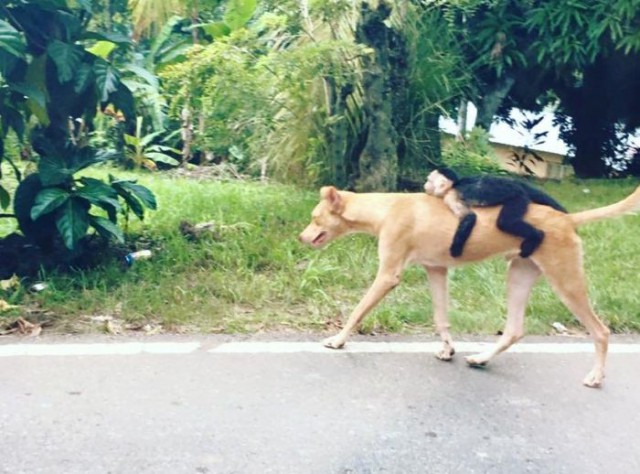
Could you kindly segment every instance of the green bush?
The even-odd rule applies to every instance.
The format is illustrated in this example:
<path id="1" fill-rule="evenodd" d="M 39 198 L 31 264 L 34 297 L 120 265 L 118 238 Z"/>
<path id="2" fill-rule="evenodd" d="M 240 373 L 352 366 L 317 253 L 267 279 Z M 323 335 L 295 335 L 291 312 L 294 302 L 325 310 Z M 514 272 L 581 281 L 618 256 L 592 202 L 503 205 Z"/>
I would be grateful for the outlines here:
<path id="1" fill-rule="evenodd" d="M 113 63 L 93 53 L 88 44 L 95 40 L 115 40 L 122 46 L 130 42 L 89 30 L 86 20 L 92 9 L 84 2 L 34 0 L 29 2 L 14 2 L 0 10 L 0 117 L 0 165 L 4 160 L 10 165 L 19 184 L 13 198 L 14 214 L 25 237 L 44 248 L 61 239 L 67 249 L 72 250 L 91 228 L 104 237 L 123 241 L 123 232 L 118 226 L 118 213 L 128 217 L 130 211 L 142 219 L 145 207 L 155 209 L 155 199 L 151 191 L 130 181 L 109 178 L 109 182 L 76 176 L 77 172 L 114 158 L 114 153 L 89 146 L 88 142 L 98 110 L 106 110 L 108 106 L 122 115 L 122 120 L 129 126 L 135 123 L 135 99 Z M 28 140 L 37 158 L 37 172 L 22 180 L 16 156 L 3 152 L 10 128 L 21 142 Z M 11 197 L 3 181 L 0 185 L 0 209 L 9 208 Z M 33 27 L 46 20 L 46 30 Z M 158 151 L 147 147 L 146 152 Z"/>
<path id="2" fill-rule="evenodd" d="M 486 173 L 491 174 L 507 174 L 507 171 L 501 168 L 498 159 L 489 142 L 488 133 L 481 128 L 474 128 L 468 136 L 461 140 L 456 140 L 443 146 L 442 158 L 445 165 L 455 170 L 462 176 Z"/>

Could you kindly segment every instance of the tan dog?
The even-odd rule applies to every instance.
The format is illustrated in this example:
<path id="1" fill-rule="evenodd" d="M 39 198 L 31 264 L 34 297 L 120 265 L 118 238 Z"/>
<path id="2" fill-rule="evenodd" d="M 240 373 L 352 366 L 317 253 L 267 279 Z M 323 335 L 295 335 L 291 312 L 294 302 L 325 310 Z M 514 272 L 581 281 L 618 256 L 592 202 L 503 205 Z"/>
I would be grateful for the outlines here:
<path id="1" fill-rule="evenodd" d="M 450 360 L 455 352 L 449 330 L 447 311 L 447 267 L 482 260 L 495 255 L 505 255 L 509 260 L 506 328 L 494 348 L 466 359 L 469 364 L 475 366 L 487 364 L 494 356 L 507 349 L 524 335 L 524 313 L 531 289 L 540 275 L 544 274 L 562 301 L 594 338 L 596 357 L 595 364 L 582 383 L 590 387 L 599 387 L 603 381 L 609 331 L 594 312 L 589 302 L 582 260 L 582 245 L 575 228 L 586 223 L 634 212 L 640 209 L 640 187 L 624 200 L 606 207 L 570 214 L 564 214 L 549 207 L 531 204 L 525 219 L 545 233 L 545 239 L 539 249 L 528 259 L 518 257 L 520 239 L 499 231 L 495 224 L 500 207 L 476 208 L 477 223 L 461 257 L 453 259 L 449 254 L 449 247 L 458 222 L 442 200 L 425 194 L 359 193 L 340 191 L 333 187 L 323 187 L 320 192 L 321 199 L 312 212 L 312 221 L 300 235 L 300 241 L 318 248 L 343 235 L 359 232 L 368 233 L 378 238 L 379 267 L 374 282 L 351 314 L 343 329 L 336 335 L 323 341 L 325 346 L 337 349 L 343 347 L 349 336 L 371 309 L 400 282 L 401 274 L 407 264 L 420 264 L 426 269 L 431 287 L 435 325 L 443 343 L 443 349 L 436 355 L 440 360 Z"/>

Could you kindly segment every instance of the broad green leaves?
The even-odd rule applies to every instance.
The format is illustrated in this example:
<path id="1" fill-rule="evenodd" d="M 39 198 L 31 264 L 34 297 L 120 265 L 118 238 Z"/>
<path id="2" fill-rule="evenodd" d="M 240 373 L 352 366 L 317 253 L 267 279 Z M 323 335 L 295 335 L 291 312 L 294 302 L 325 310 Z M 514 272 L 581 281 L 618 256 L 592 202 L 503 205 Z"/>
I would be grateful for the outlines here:
<path id="1" fill-rule="evenodd" d="M 53 186 L 65 184 L 72 177 L 74 172 L 73 168 L 69 167 L 64 161 L 60 159 L 60 156 L 45 155 L 40 158 L 39 167 L 40 178 L 44 186 Z"/>
<path id="2" fill-rule="evenodd" d="M 17 30 L 6 21 L 0 19 L 0 50 L 11 55 L 22 59 L 25 55 L 26 47 L 23 34 Z"/>
<path id="3" fill-rule="evenodd" d="M 58 232 L 67 248 L 74 249 L 78 241 L 84 237 L 91 226 L 102 236 L 123 242 L 125 236 L 117 223 L 117 215 L 131 211 L 140 219 L 144 219 L 145 209 L 157 209 L 157 203 L 154 195 L 149 189 L 130 180 L 118 180 L 110 176 L 110 183 L 108 184 L 94 178 L 82 177 L 67 188 L 44 185 L 40 175 L 37 181 L 30 177 L 33 185 L 24 187 L 15 211 L 22 215 L 27 211 L 29 226 L 33 231 L 38 232 L 38 222 L 48 216 L 52 217 Z M 107 216 L 91 213 L 94 208 Z M 0 187 L 0 203 L 3 198 Z M 31 201 L 31 206 L 27 207 Z"/>
<path id="4" fill-rule="evenodd" d="M 24 63 L 26 56 L 26 42 L 23 34 L 15 29 L 10 23 L 0 17 L 0 84 L 6 83 L 10 86 L 17 80 L 16 75 L 17 66 Z M 6 88 L 0 95 L 0 116 L 2 120 L 2 126 L 0 130 L 0 140 L 8 133 L 9 128 L 13 128 L 21 137 L 24 129 L 24 120 L 19 111 L 19 106 L 5 99 L 7 92 Z M 3 152 L 0 156 L 0 163 L 2 162 L 3 156 Z"/>
<path id="5" fill-rule="evenodd" d="M 126 147 L 125 155 L 127 160 L 132 163 L 137 167 L 144 167 L 152 170 L 156 170 L 156 163 L 159 162 L 172 166 L 176 166 L 180 164 L 174 157 L 169 154 L 179 155 L 180 151 L 174 148 L 151 143 L 163 132 L 156 132 L 145 135 L 142 135 L 142 117 L 138 117 L 136 123 L 136 135 L 131 135 L 125 134 L 124 136 Z"/>
<path id="6" fill-rule="evenodd" d="M 68 8 L 67 1 L 63 0 L 35 0 L 30 2 L 44 9 L 63 9 Z M 78 3 L 73 0 L 72 3 Z"/>
<path id="7" fill-rule="evenodd" d="M 201 27 L 206 34 L 214 39 L 229 35 L 232 31 L 229 25 L 224 22 L 216 22 L 198 25 L 194 25 L 194 27 Z"/>
<path id="8" fill-rule="evenodd" d="M 231 30 L 235 30 L 245 25 L 251 18 L 256 10 L 257 0 L 229 0 L 227 3 L 227 8 L 224 17 L 224 21 Z"/>
<path id="9" fill-rule="evenodd" d="M 108 211 L 120 211 L 122 210 L 116 190 L 111 186 L 98 179 L 83 177 L 79 180 L 83 186 L 76 191 L 76 195 Z"/>
<path id="10" fill-rule="evenodd" d="M 75 192 L 77 196 L 86 200 L 92 204 L 106 211 L 110 221 L 115 224 L 117 223 L 117 214 L 124 211 L 119 200 L 117 192 L 114 188 L 99 180 L 88 178 L 81 178 L 80 182 L 84 185 Z"/>
<path id="11" fill-rule="evenodd" d="M 31 90 L 38 91 L 38 95 L 26 94 L 28 110 L 36 117 L 41 125 L 45 126 L 49 126 L 50 122 L 48 110 L 50 97 L 46 82 L 47 76 L 47 55 L 43 54 L 38 56 L 32 57 L 23 78 L 20 82 L 21 87 L 28 86 Z"/>
<path id="12" fill-rule="evenodd" d="M 5 209 L 9 206 L 10 202 L 10 196 L 7 190 L 5 190 L 1 185 L 0 188 L 0 208 Z"/>
<path id="13" fill-rule="evenodd" d="M 111 220 L 107 219 L 97 216 L 90 215 L 89 218 L 90 225 L 96 229 L 96 230 L 102 237 L 107 239 L 114 238 L 120 243 L 124 243 L 124 234 L 122 230 L 115 224 Z"/>
<path id="14" fill-rule="evenodd" d="M 87 144 L 96 111 L 111 104 L 132 123 L 135 116 L 135 103 L 131 90 L 122 82 L 117 67 L 107 60 L 116 48 L 131 44 L 129 39 L 117 34 L 90 32 L 86 30 L 93 4 L 92 0 L 22 0 L 3 3 L 0 13 L 0 145 L 10 128 L 22 139 L 26 136 L 25 125 L 30 120 L 29 138 L 33 149 L 39 156 L 37 171 L 20 182 L 14 197 L 14 209 L 21 231 L 35 243 L 52 243 L 58 235 L 69 249 L 73 249 L 91 227 L 104 236 L 123 241 L 123 233 L 117 226 L 118 215 L 132 211 L 142 219 L 145 208 L 156 208 L 155 198 L 148 188 L 126 181 L 120 181 L 112 185 L 96 179 L 76 176 L 81 170 L 115 157 L 112 153 L 96 150 Z M 10 205 L 10 194 L 0 185 L 0 209 Z M 0 161 L 7 158 L 0 152 Z"/>
<path id="15" fill-rule="evenodd" d="M 111 185 L 120 197 L 122 197 L 133 213 L 140 219 L 144 219 L 144 207 L 154 210 L 157 208 L 157 203 L 155 197 L 151 191 L 145 187 L 128 180 L 117 180 L 110 176 Z"/>
<path id="16" fill-rule="evenodd" d="M 41 180 L 44 186 L 49 186 L 64 185 L 72 182 L 75 173 L 95 164 L 101 163 L 113 158 L 115 154 L 108 152 L 96 152 L 93 148 L 86 147 L 80 150 L 74 150 L 67 147 L 59 150 L 54 147 L 49 147 L 46 154 L 40 157 L 39 170 Z"/>
<path id="17" fill-rule="evenodd" d="M 63 239 L 65 246 L 70 249 L 73 249 L 78 241 L 85 236 L 89 227 L 90 218 L 88 212 L 90 205 L 84 200 L 71 198 L 67 200 L 61 208 L 61 212 L 58 213 L 56 220 L 56 226 Z"/>
<path id="18" fill-rule="evenodd" d="M 37 220 L 42 215 L 49 213 L 66 203 L 70 196 L 69 192 L 60 188 L 44 188 L 36 197 L 35 204 L 31 209 L 31 220 Z"/>
<path id="19" fill-rule="evenodd" d="M 97 60 L 94 66 L 94 70 L 96 82 L 96 86 L 101 102 L 107 102 L 110 95 L 118 90 L 119 84 L 119 79 L 117 71 L 111 64 L 103 60 Z"/>
<path id="20" fill-rule="evenodd" d="M 173 148 L 160 145 L 150 145 L 145 153 L 145 157 L 152 160 L 156 163 L 163 163 L 167 165 L 173 166 L 177 166 L 181 163 L 177 160 L 167 153 L 168 152 L 179 153 L 179 151 Z"/>
<path id="21" fill-rule="evenodd" d="M 91 47 L 87 49 L 88 52 L 105 60 L 107 60 L 109 56 L 117 47 L 117 45 L 110 41 L 102 40 L 97 42 Z"/>
<path id="22" fill-rule="evenodd" d="M 257 0 L 230 0 L 226 2 L 226 8 L 223 20 L 209 23 L 192 25 L 192 28 L 200 28 L 209 36 L 215 39 L 229 35 L 233 31 L 237 30 L 247 25 L 255 13 L 257 5 Z"/>
<path id="23" fill-rule="evenodd" d="M 56 66 L 58 74 L 58 79 L 62 84 L 68 82 L 73 78 L 76 71 L 83 59 L 85 52 L 82 48 L 74 44 L 65 43 L 54 39 L 47 48 L 47 53 Z"/>

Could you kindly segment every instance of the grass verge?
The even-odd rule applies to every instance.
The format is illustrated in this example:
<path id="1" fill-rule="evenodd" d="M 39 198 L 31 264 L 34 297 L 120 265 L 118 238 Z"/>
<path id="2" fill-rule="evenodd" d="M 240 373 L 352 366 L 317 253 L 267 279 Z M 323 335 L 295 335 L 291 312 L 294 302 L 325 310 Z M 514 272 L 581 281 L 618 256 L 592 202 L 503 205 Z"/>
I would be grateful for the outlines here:
<path id="1" fill-rule="evenodd" d="M 138 328 L 151 323 L 166 330 L 234 333 L 285 329 L 317 331 L 333 330 L 346 318 L 373 279 L 377 263 L 375 240 L 363 235 L 348 236 L 319 251 L 303 246 L 296 240 L 317 200 L 317 191 L 304 191 L 291 186 L 178 179 L 161 174 L 136 176 L 158 196 L 159 208 L 142 223 L 132 222 L 127 236 L 141 248 L 151 248 L 154 257 L 127 266 L 121 261 L 110 261 L 101 267 L 67 274 L 41 273 L 40 280 L 48 284 L 47 290 L 32 294 L 24 289 L 0 292 L 0 298 L 20 307 L 0 314 L 0 319 L 18 315 L 37 308 L 41 318 L 53 322 L 52 330 L 60 332 L 93 331 L 103 328 L 96 316 L 106 316 Z M 579 231 L 585 243 L 585 264 L 588 274 L 591 298 L 597 312 L 617 332 L 640 331 L 640 297 L 638 281 L 640 218 L 632 216 L 586 226 Z M 503 327 L 505 310 L 505 260 L 496 259 L 451 271 L 451 329 L 458 333 L 494 334 Z M 403 283 L 364 320 L 363 333 L 432 331 L 432 312 L 425 274 L 420 267 L 408 267 L 403 277 Z M 573 181 L 561 183 L 547 183 L 542 186 L 572 211 L 609 204 L 627 195 L 637 184 L 631 181 Z M 542 334 L 552 332 L 551 323 L 558 321 L 570 327 L 578 324 L 543 281 L 536 286 L 528 309 L 527 332 Z M 179 229 L 184 220 L 194 223 L 215 221 L 216 235 L 194 240 L 185 238 Z"/>

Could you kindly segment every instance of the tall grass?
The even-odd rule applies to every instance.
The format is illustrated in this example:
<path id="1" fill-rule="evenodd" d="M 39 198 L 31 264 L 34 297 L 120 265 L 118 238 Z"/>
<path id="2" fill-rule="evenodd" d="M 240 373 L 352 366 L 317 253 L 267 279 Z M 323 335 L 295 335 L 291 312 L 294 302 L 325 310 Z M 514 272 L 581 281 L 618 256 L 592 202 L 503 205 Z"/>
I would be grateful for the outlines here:
<path id="1" fill-rule="evenodd" d="M 262 330 L 334 330 L 355 306 L 375 276 L 377 261 L 375 242 L 370 236 L 354 235 L 335 242 L 319 252 L 302 245 L 296 240 L 317 200 L 317 192 L 301 190 L 295 187 L 242 182 L 221 182 L 178 179 L 159 174 L 137 176 L 140 182 L 155 191 L 160 207 L 142 223 L 131 222 L 129 237 L 141 248 L 151 248 L 153 257 L 128 267 L 116 259 L 99 268 L 67 274 L 49 273 L 40 276 L 49 285 L 47 290 L 33 294 L 21 290 L 10 299 L 24 308 L 41 307 L 55 324 L 54 331 L 96 330 L 87 322 L 92 315 L 110 315 L 131 323 L 158 322 L 167 330 L 217 332 L 250 332 Z M 640 232 L 640 218 L 632 216 L 589 225 L 579 230 L 585 244 L 585 265 L 588 273 L 591 299 L 597 311 L 616 332 L 640 331 L 640 304 L 637 237 Z M 453 270 L 450 278 L 452 327 L 455 332 L 494 334 L 503 327 L 505 310 L 505 261 L 500 258 Z M 365 319 L 363 332 L 432 331 L 432 312 L 425 274 L 420 267 L 409 267 L 403 277 L 403 283 Z M 630 181 L 573 182 L 543 184 L 544 188 L 572 211 L 611 203 L 627 195 L 637 184 Z M 534 290 L 528 311 L 527 328 L 531 333 L 548 333 L 554 321 L 574 326 L 575 320 L 543 281 Z M 189 240 L 178 229 L 183 220 L 193 223 L 215 221 L 220 231 L 217 237 Z"/>

